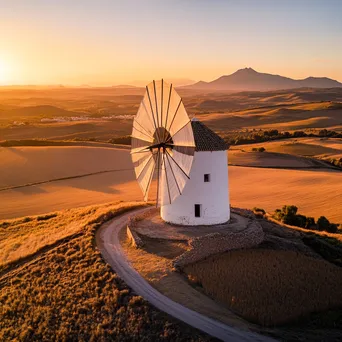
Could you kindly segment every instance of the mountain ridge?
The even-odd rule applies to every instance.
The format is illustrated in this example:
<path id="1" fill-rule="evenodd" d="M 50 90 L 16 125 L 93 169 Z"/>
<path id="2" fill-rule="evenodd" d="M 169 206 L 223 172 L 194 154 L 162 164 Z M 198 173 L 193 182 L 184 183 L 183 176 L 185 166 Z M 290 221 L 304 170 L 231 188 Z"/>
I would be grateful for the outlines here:
<path id="1" fill-rule="evenodd" d="M 304 79 L 294 79 L 284 76 L 266 73 L 261 73 L 251 68 L 243 68 L 245 69 L 240 69 L 229 75 L 224 75 L 210 82 L 200 81 L 191 85 L 182 87 L 187 89 L 210 90 L 250 91 L 291 89 L 300 88 L 327 88 L 342 87 L 342 83 L 326 77 L 316 77 L 310 76 Z"/>

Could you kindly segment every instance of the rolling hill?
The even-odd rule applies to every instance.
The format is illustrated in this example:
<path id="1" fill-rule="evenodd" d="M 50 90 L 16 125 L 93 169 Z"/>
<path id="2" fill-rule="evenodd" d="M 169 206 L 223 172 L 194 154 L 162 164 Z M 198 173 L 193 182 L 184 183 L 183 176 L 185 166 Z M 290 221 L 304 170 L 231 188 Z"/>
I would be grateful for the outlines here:
<path id="1" fill-rule="evenodd" d="M 243 68 L 230 75 L 225 75 L 211 82 L 207 82 L 201 81 L 186 87 L 189 89 L 199 89 L 215 91 L 219 90 L 242 91 L 242 90 L 257 91 L 284 89 L 307 88 L 327 88 L 342 87 L 342 83 L 335 80 L 324 77 L 309 77 L 301 80 L 297 80 L 282 76 L 265 73 L 260 73 L 251 68 Z"/>

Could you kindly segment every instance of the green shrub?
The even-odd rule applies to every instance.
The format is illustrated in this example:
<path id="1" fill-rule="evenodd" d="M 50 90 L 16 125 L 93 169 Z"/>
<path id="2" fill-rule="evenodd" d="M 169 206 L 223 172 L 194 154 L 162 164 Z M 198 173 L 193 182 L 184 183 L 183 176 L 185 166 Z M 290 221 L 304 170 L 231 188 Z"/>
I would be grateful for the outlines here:
<path id="1" fill-rule="evenodd" d="M 263 147 L 255 148 L 257 147 L 251 149 L 253 150 L 251 151 L 256 152 L 264 152 L 266 149 Z"/>
<path id="2" fill-rule="evenodd" d="M 295 205 L 284 205 L 281 210 L 277 209 L 274 211 L 273 218 L 286 224 L 309 229 L 317 229 L 321 231 L 326 231 L 332 233 L 338 233 L 338 224 L 330 223 L 326 217 L 322 216 L 317 220 L 317 225 L 315 225 L 315 219 L 312 217 L 307 217 L 298 213 L 297 215 L 298 209 Z"/>
<path id="3" fill-rule="evenodd" d="M 337 233 L 338 231 L 338 225 L 333 223 L 330 223 L 329 228 L 328 226 L 327 232 L 333 233 Z"/>
<path id="4" fill-rule="evenodd" d="M 127 145 L 131 145 L 131 136 L 129 135 L 125 135 L 127 136 L 124 136 L 113 138 L 109 140 L 108 139 L 108 143 L 115 144 Z"/>
<path id="5" fill-rule="evenodd" d="M 278 209 L 276 209 L 273 215 L 273 218 L 279 221 L 282 221 L 284 216 L 284 212 L 283 214 L 282 210 Z"/>
<path id="6" fill-rule="evenodd" d="M 305 228 L 311 229 L 314 228 L 315 224 L 315 219 L 312 217 L 307 217 L 306 220 Z"/>
<path id="7" fill-rule="evenodd" d="M 319 230 L 323 231 L 323 230 L 327 231 L 325 230 L 329 229 L 330 223 L 328 219 L 326 217 L 322 216 L 317 220 L 317 225 Z"/>
<path id="8" fill-rule="evenodd" d="M 282 209 L 282 210 L 286 216 L 293 216 L 297 214 L 298 209 L 299 208 L 293 205 L 284 205 Z"/>
<path id="9" fill-rule="evenodd" d="M 307 217 L 303 215 L 298 214 L 297 216 L 296 214 L 296 220 L 295 218 L 296 224 L 296 226 L 303 228 L 305 228 L 306 227 Z"/>

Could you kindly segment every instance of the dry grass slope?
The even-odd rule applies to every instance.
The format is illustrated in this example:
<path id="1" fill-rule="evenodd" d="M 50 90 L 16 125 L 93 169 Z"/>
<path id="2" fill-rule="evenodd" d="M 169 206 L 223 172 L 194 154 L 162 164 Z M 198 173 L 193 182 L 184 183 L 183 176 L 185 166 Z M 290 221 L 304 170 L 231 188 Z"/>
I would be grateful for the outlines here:
<path id="1" fill-rule="evenodd" d="M 334 308 L 342 307 L 342 269 L 325 261 L 307 257 L 297 252 L 266 250 L 248 250 L 234 251 L 211 257 L 203 261 L 185 267 L 185 271 L 191 280 L 201 284 L 207 294 L 229 306 L 232 310 L 250 321 L 269 326 L 282 324 L 293 321 L 314 312 L 319 312 Z"/>
<path id="2" fill-rule="evenodd" d="M 109 212 L 114 209 L 117 211 L 122 209 L 137 205 L 133 202 L 132 204 L 126 203 L 121 203 L 117 202 L 98 206 L 91 206 L 84 208 L 78 208 L 35 216 L 8 220 L 0 220 L 0 271 L 2 266 L 33 254 L 42 248 L 53 244 L 67 237 L 84 231 L 84 227 L 88 225 L 99 216 Z"/>
<path id="3" fill-rule="evenodd" d="M 102 208 L 97 207 L 80 210 L 78 216 L 83 216 L 85 221 L 79 228 L 82 233 L 47 251 L 38 254 L 29 262 L 0 274 L 0 341 L 50 341 L 54 340 L 65 341 L 160 341 L 204 341 L 210 339 L 195 330 L 171 318 L 152 307 L 140 297 L 133 294 L 104 261 L 94 244 L 94 232 L 101 223 L 140 204 L 132 203 L 126 206 L 122 204 L 109 206 Z M 48 226 L 39 228 L 49 234 L 52 228 L 52 220 Z M 12 228 L 17 225 L 19 231 L 25 230 L 21 224 L 12 222 Z M 59 217 L 68 216 L 66 212 L 59 213 Z"/>

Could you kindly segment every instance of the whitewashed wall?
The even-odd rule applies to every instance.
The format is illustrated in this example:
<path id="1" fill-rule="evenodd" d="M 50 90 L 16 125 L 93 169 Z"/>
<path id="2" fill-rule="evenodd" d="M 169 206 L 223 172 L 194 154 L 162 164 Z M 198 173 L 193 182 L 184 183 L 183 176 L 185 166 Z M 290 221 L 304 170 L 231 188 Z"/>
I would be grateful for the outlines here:
<path id="1" fill-rule="evenodd" d="M 228 163 L 226 151 L 206 152 L 196 152 L 194 158 L 189 180 L 187 182 L 183 191 L 182 195 L 178 196 L 173 203 L 161 207 L 161 217 L 167 222 L 185 225 L 207 225 L 223 223 L 228 221 L 230 217 L 229 202 L 228 175 Z M 201 217 L 195 217 L 194 204 L 201 204 Z M 204 174 L 210 174 L 210 182 L 204 182 Z"/>

